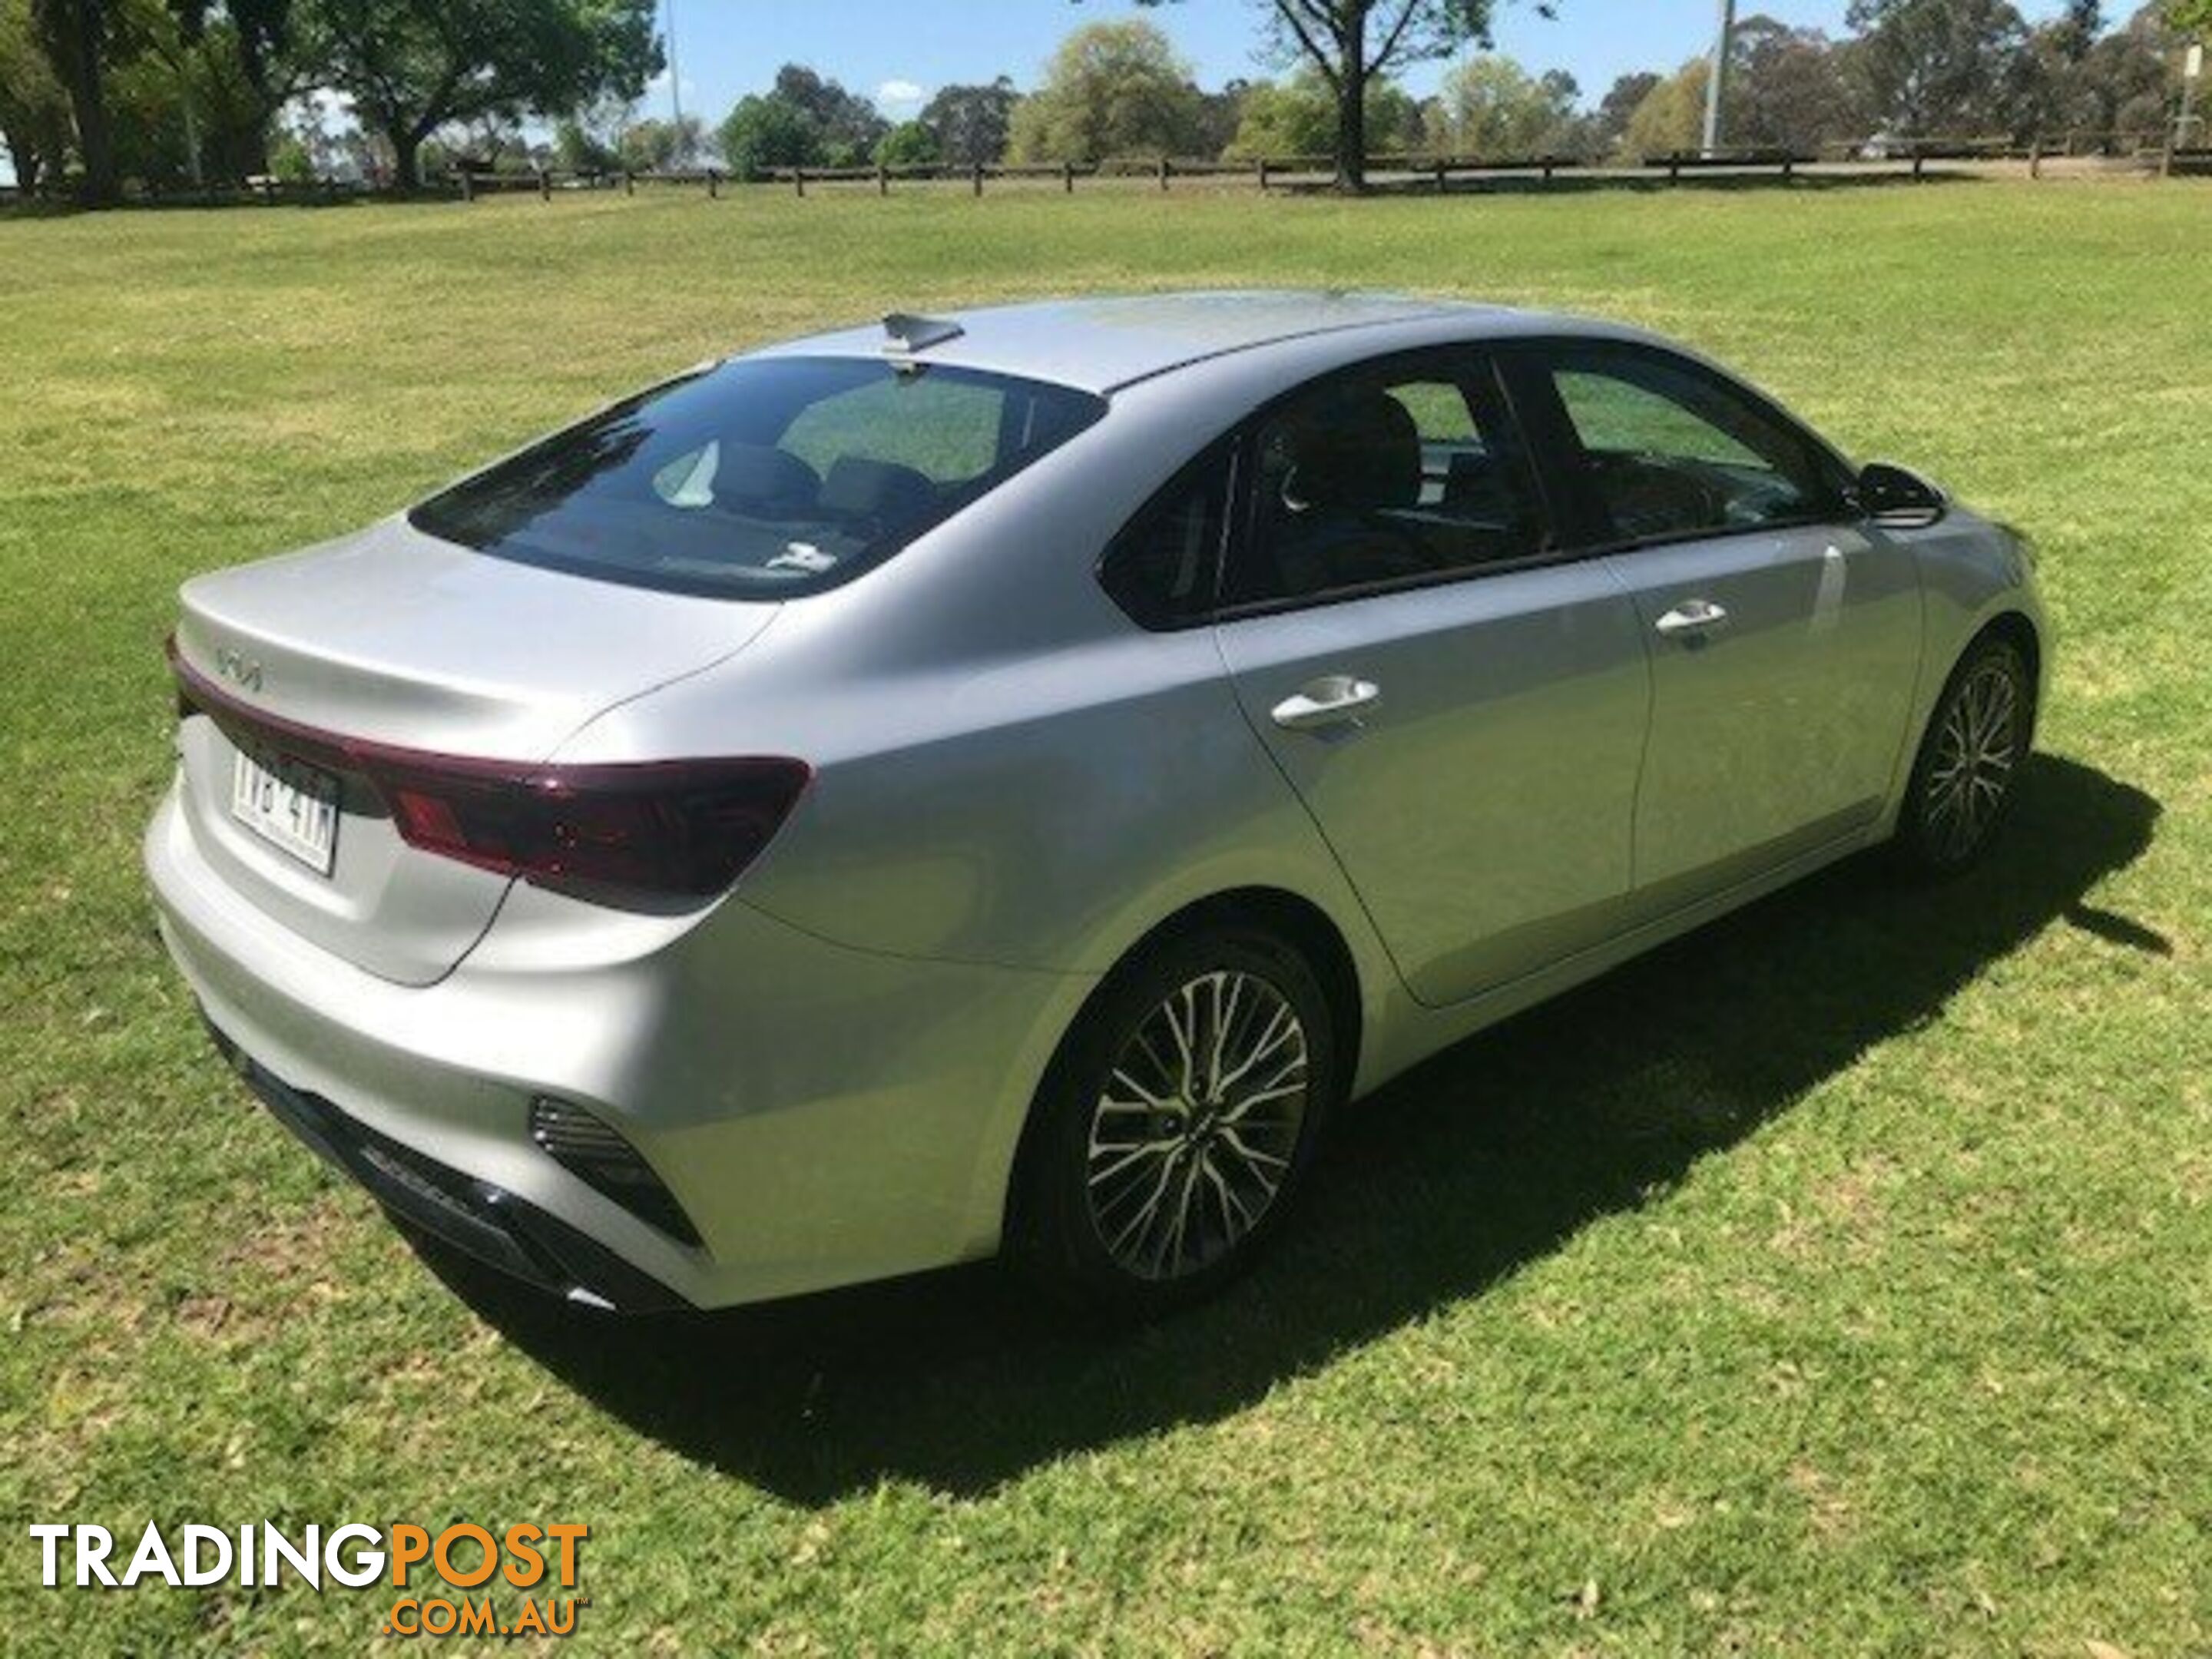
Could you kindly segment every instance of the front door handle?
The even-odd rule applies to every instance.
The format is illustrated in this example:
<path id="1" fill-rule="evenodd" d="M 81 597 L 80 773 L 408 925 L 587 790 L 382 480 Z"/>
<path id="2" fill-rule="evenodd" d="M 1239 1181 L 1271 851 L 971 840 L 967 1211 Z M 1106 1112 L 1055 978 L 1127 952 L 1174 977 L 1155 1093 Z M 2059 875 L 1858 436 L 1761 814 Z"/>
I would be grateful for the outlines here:
<path id="1" fill-rule="evenodd" d="M 1726 624 L 1729 613 L 1721 605 L 1704 599 L 1691 599 L 1685 600 L 1660 617 L 1655 625 L 1657 632 L 1665 637 L 1695 636 L 1714 632 Z"/>
<path id="2" fill-rule="evenodd" d="M 1297 693 L 1273 706 L 1270 716 L 1278 726 L 1292 730 L 1311 730 L 1358 719 L 1361 713 L 1380 703 L 1380 688 L 1372 682 L 1346 675 L 1329 675 L 1310 681 Z"/>

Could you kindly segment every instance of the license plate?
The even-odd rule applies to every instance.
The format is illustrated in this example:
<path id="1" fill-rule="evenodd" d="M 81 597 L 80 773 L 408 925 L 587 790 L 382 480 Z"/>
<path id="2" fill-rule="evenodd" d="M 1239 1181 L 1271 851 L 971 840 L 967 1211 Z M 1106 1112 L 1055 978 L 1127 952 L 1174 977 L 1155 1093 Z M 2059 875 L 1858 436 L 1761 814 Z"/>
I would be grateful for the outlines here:
<path id="1" fill-rule="evenodd" d="M 252 755 L 240 750 L 235 756 L 231 814 L 256 835 L 324 876 L 333 870 L 340 791 L 337 779 L 329 773 L 289 757 Z"/>

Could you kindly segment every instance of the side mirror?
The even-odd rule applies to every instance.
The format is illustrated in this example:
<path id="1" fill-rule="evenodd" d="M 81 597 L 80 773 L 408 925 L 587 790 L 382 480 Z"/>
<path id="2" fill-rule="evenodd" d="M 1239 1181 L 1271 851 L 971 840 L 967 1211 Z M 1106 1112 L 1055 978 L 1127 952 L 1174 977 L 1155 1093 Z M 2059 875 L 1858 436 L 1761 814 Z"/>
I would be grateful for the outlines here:
<path id="1" fill-rule="evenodd" d="M 1923 529 L 1941 521 L 1948 509 L 1948 496 L 1932 483 L 1902 467 L 1881 461 L 1869 464 L 1859 475 L 1856 493 L 1857 505 L 1863 514 L 1882 527 L 1895 529 Z"/>

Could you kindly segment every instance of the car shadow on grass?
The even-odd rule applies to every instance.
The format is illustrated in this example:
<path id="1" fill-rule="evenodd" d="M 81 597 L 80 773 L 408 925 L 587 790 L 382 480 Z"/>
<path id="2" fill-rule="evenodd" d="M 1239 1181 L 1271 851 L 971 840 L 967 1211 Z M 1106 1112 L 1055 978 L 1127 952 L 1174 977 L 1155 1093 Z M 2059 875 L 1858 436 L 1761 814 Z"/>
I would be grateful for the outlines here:
<path id="1" fill-rule="evenodd" d="M 991 1267 L 969 1268 L 727 1313 L 621 1320 L 571 1309 L 427 1246 L 423 1257 L 474 1309 L 550 1371 L 623 1421 L 700 1462 L 802 1503 L 824 1502 L 893 1477 L 954 1494 L 978 1493 L 1060 1455 L 1230 1413 L 1332 1357 L 1484 1289 L 1560 1245 L 1589 1221 L 1650 1202 L 1704 1157 L 1735 1144 L 1875 1044 L 1939 1018 L 1948 998 L 1982 969 L 2055 923 L 2079 927 L 2116 949 L 2163 951 L 2155 932 L 2083 902 L 2092 886 L 2148 847 L 2160 806 L 2144 793 L 2071 761 L 2042 757 L 2026 771 L 2004 843 L 1984 866 L 1949 884 L 1899 884 L 1875 857 L 1852 860 L 1436 1057 L 1339 1117 L 1295 1226 L 1261 1269 L 1209 1304 L 1149 1328 L 1099 1328 L 1042 1305 Z"/>

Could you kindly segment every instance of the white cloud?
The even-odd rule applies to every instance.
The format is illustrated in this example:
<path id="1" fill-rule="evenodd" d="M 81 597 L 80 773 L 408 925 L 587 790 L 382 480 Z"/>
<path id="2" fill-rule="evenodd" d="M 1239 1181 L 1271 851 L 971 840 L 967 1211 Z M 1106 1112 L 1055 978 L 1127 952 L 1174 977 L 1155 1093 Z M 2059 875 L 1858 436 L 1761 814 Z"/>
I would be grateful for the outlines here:
<path id="1" fill-rule="evenodd" d="M 893 78 L 881 83 L 875 92 L 875 102 L 885 114 L 902 118 L 910 117 L 917 113 L 927 100 L 927 88 L 909 80 Z"/>

